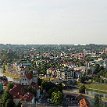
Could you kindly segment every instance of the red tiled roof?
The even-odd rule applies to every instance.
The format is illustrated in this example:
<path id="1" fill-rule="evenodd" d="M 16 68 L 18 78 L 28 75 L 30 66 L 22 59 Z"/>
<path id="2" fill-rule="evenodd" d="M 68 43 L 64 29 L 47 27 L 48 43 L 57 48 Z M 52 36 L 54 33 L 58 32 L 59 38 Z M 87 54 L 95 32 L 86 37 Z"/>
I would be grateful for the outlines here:
<path id="1" fill-rule="evenodd" d="M 23 91 L 23 86 L 19 84 L 15 84 L 15 86 L 11 89 L 10 89 L 9 93 L 10 91 L 10 93 L 13 97 L 14 98 L 19 98 L 25 94 L 24 89 Z"/>
<path id="2" fill-rule="evenodd" d="M 80 107 L 89 107 L 85 98 L 83 98 L 79 101 Z"/>
<path id="3" fill-rule="evenodd" d="M 24 90 L 24 87 L 23 86 L 19 84 L 15 84 L 13 88 L 9 90 L 9 92 L 13 97 L 15 99 L 20 99 L 28 101 L 31 101 L 33 97 L 33 94 L 29 93 L 30 92 L 26 93 Z M 31 86 L 36 88 L 37 90 L 39 88 L 37 84 L 36 83 L 32 83 Z"/>
<path id="4" fill-rule="evenodd" d="M 29 80 L 33 78 L 33 77 L 32 73 L 28 73 L 24 75 L 26 75 L 26 76 Z"/>
<path id="5" fill-rule="evenodd" d="M 32 94 L 28 92 L 28 93 L 25 94 L 22 98 L 22 100 L 29 101 L 31 101 L 33 98 L 33 94 Z"/>

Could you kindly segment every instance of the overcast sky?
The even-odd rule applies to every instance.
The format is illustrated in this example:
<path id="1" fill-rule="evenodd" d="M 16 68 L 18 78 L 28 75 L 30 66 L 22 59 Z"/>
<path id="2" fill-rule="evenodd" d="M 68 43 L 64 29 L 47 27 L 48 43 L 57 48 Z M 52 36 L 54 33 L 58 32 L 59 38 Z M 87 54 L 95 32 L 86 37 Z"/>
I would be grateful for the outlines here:
<path id="1" fill-rule="evenodd" d="M 107 44 L 107 0 L 0 0 L 0 43 L 22 44 L 87 44 L 92 43 L 103 44 Z"/>

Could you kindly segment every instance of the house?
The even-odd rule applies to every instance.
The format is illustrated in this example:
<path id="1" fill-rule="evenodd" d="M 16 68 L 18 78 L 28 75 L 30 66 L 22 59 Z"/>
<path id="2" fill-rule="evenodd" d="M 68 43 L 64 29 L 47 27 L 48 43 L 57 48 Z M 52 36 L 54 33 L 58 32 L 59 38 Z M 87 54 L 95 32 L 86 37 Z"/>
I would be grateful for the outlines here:
<path id="1" fill-rule="evenodd" d="M 86 67 L 84 66 L 80 66 L 82 67 L 75 67 L 74 70 L 74 77 L 76 78 L 80 78 L 86 71 Z"/>
<path id="2" fill-rule="evenodd" d="M 74 75 L 73 69 L 72 68 L 64 67 L 66 68 L 62 68 L 58 70 L 57 71 L 57 78 L 59 78 L 63 80 L 68 80 L 66 81 L 73 79 Z"/>
<path id="3" fill-rule="evenodd" d="M 23 104 L 25 102 L 32 103 L 33 98 L 34 100 L 35 95 L 31 94 L 33 93 L 27 92 L 26 93 L 26 88 L 29 86 L 25 86 L 20 84 L 15 84 L 13 88 L 9 90 L 9 92 L 13 97 L 15 104 L 17 104 L 21 101 Z M 36 83 L 32 83 L 30 86 L 33 88 L 36 88 L 37 91 L 36 98 L 39 98 L 40 96 L 40 90 L 37 84 Z"/>
<path id="4" fill-rule="evenodd" d="M 57 69 L 55 68 L 51 68 L 47 69 L 47 77 L 49 77 L 56 78 L 57 76 Z"/>
<path id="5" fill-rule="evenodd" d="M 25 67 L 25 69 L 31 67 L 32 66 L 31 62 L 27 61 L 29 60 L 22 59 L 19 64 L 18 62 L 17 65 L 17 70 L 20 71 L 24 69 Z"/>
<path id="6" fill-rule="evenodd" d="M 33 93 L 28 92 L 27 93 L 25 89 L 29 86 L 30 86 L 35 89 L 37 90 L 37 95 L 36 95 L 38 99 L 40 96 L 40 90 L 37 84 L 38 76 L 38 72 L 36 71 L 30 71 L 26 69 L 26 70 L 21 71 L 19 72 L 20 78 L 16 81 L 20 81 L 18 82 L 14 81 L 15 83 L 14 87 L 9 91 L 10 93 L 13 97 L 15 103 L 18 104 L 19 101 L 25 102 L 26 101 L 31 103 L 33 98 L 35 95 L 31 94 Z"/>
<path id="7" fill-rule="evenodd" d="M 32 73 L 29 73 L 25 71 L 21 71 L 20 84 L 23 85 L 30 85 L 32 83 L 32 79 L 33 77 Z"/>
<path id="8" fill-rule="evenodd" d="M 37 83 L 38 78 L 38 74 L 37 71 L 30 72 L 28 71 L 20 71 L 20 84 L 23 85 L 31 85 L 32 82 Z"/>
<path id="9" fill-rule="evenodd" d="M 14 87 L 12 89 L 11 88 L 9 92 L 13 97 L 15 104 L 19 104 L 18 103 L 22 98 L 25 93 L 22 85 L 18 84 L 14 85 Z"/>
<path id="10" fill-rule="evenodd" d="M 59 69 L 58 68 L 56 74 L 57 72 L 56 77 L 56 78 L 61 79 L 62 77 L 61 78 L 61 73 Z"/>
<path id="11" fill-rule="evenodd" d="M 82 59 L 86 56 L 85 55 L 84 53 L 74 53 L 76 54 L 71 54 L 71 57 L 74 58 L 78 59 Z"/>

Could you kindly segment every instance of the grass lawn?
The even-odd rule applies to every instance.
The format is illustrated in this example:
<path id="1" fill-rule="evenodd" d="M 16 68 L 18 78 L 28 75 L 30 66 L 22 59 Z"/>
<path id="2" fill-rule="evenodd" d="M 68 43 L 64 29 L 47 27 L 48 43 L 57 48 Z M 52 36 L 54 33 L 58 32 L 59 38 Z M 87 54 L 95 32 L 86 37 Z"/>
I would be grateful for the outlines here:
<path id="1" fill-rule="evenodd" d="M 86 88 L 91 90 L 95 90 L 95 91 L 107 93 L 107 84 L 102 84 L 98 83 L 100 84 L 94 83 L 90 83 L 92 84 L 85 84 Z M 81 86 L 79 85 L 83 85 L 79 83 L 78 85 Z"/>
<path id="2" fill-rule="evenodd" d="M 50 81 L 55 80 L 57 79 L 51 78 L 46 77 L 48 78 L 43 77 L 45 78 L 40 78 L 43 79 L 45 81 Z"/>

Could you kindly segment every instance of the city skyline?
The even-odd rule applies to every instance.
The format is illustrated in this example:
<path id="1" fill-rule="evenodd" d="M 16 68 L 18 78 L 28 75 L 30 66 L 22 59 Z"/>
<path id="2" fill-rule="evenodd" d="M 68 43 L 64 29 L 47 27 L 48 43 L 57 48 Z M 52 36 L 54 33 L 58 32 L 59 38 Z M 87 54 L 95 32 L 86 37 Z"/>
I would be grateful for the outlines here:
<path id="1" fill-rule="evenodd" d="M 107 33 L 106 29 L 107 23 L 107 1 L 103 0 L 80 0 L 50 0 L 17 0 L 2 0 L 4 1 L 0 1 L 0 43 L 7 44 L 91 44 L 106 44 L 107 42 Z"/>

